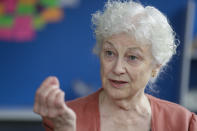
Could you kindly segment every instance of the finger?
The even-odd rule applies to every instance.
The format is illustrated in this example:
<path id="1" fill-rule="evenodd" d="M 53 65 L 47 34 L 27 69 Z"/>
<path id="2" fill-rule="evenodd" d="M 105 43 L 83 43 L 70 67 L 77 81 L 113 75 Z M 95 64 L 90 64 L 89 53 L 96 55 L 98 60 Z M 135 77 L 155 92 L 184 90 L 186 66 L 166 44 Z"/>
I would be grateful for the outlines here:
<path id="1" fill-rule="evenodd" d="M 43 98 L 41 97 L 46 97 L 47 93 L 50 92 L 50 88 L 56 87 L 59 88 L 59 82 L 57 78 L 55 77 L 48 77 L 41 85 L 37 92 L 38 96 L 37 94 L 38 98 L 36 99 L 41 99 Z M 39 98 L 40 96 L 41 98 Z"/>
<path id="2" fill-rule="evenodd" d="M 46 104 L 46 100 L 50 94 L 49 93 L 54 91 L 55 90 L 59 90 L 59 87 L 55 85 L 52 85 L 45 90 L 42 91 L 44 92 L 41 92 L 39 96 L 39 100 L 42 105 Z"/>
<path id="3" fill-rule="evenodd" d="M 57 88 L 59 88 L 59 82 L 57 78 L 55 77 L 49 76 L 51 77 L 46 78 L 43 82 L 40 87 L 37 91 L 35 97 L 34 112 L 39 113 L 41 108 L 43 107 L 41 106 L 45 106 L 45 98 L 48 94 L 50 91 L 52 87 L 53 89 L 56 85 Z"/>
<path id="4" fill-rule="evenodd" d="M 54 85 L 48 88 L 49 89 L 44 90 L 41 92 L 37 92 L 36 95 L 35 100 L 34 111 L 37 113 L 41 113 L 42 112 L 43 114 L 43 109 L 47 107 L 46 104 L 46 99 L 48 95 L 51 90 L 58 89 L 58 87 Z M 45 111 L 47 111 L 46 109 Z"/>
<path id="5" fill-rule="evenodd" d="M 49 76 L 49 77 L 45 79 L 41 85 L 39 90 L 40 90 L 41 93 L 44 89 L 45 90 L 50 86 L 55 85 L 59 87 L 60 86 L 59 81 L 56 77 L 52 76 Z"/>
<path id="6" fill-rule="evenodd" d="M 67 106 L 64 99 L 65 98 L 65 94 L 66 93 L 62 92 L 58 94 L 57 93 L 56 100 L 57 98 L 56 102 L 57 106 L 56 106 L 59 111 L 58 114 L 60 115 L 64 114 L 66 117 L 66 119 L 71 120 L 76 120 L 76 116 L 73 110 Z"/>
<path id="7" fill-rule="evenodd" d="M 46 103 L 49 108 L 51 107 L 55 107 L 55 100 L 57 93 L 61 91 L 61 90 L 57 88 L 55 89 L 50 91 L 46 99 Z"/>
<path id="8" fill-rule="evenodd" d="M 47 103 L 48 112 L 48 116 L 51 117 L 55 117 L 57 115 L 57 111 L 55 105 L 56 107 L 55 103 L 57 94 L 62 91 L 59 89 L 55 89 L 57 90 L 52 90 L 49 94 L 47 98 L 46 105 Z"/>
<path id="9" fill-rule="evenodd" d="M 40 111 L 44 117 L 45 116 L 48 114 L 48 107 L 47 103 L 48 99 L 51 95 L 50 93 L 52 92 L 53 94 L 56 92 L 53 92 L 60 89 L 56 86 L 54 85 L 50 87 L 45 91 L 43 91 L 43 92 L 40 96 L 39 105 L 40 103 L 39 108 L 40 106 Z"/>
<path id="10" fill-rule="evenodd" d="M 63 92 L 59 92 L 56 96 L 55 104 L 56 106 L 57 111 L 58 109 L 58 114 L 61 115 L 62 114 L 66 114 L 67 117 L 70 118 L 73 116 L 73 112 L 65 103 L 64 96 L 65 98 L 65 93 Z"/>
<path id="11" fill-rule="evenodd" d="M 61 109 L 64 108 L 65 104 L 64 98 L 65 94 L 62 90 L 61 93 L 60 91 L 57 95 L 56 93 L 56 99 L 55 103 L 56 107 L 57 108 Z"/>
<path id="12" fill-rule="evenodd" d="M 38 90 L 36 92 L 34 103 L 34 112 L 39 114 L 40 110 L 40 104 L 41 106 L 40 98 L 39 94 L 40 96 L 40 94 Z"/>

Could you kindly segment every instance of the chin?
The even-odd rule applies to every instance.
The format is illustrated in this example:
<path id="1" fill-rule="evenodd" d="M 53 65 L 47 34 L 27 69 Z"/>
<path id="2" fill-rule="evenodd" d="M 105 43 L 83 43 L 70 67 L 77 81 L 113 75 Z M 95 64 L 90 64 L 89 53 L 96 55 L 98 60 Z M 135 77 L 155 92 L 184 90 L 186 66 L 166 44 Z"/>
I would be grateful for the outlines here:
<path id="1" fill-rule="evenodd" d="M 122 89 L 118 89 L 113 87 L 109 85 L 104 87 L 103 86 L 104 90 L 109 97 L 113 99 L 124 99 L 129 97 L 130 95 L 129 96 L 129 91 L 127 87 L 122 87 Z"/>

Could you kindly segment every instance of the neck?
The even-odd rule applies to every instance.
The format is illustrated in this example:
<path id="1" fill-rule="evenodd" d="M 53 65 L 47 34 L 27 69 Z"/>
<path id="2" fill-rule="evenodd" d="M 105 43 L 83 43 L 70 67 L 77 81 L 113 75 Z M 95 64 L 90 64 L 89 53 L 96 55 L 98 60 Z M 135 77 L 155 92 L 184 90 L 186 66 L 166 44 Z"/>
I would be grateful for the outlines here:
<path id="1" fill-rule="evenodd" d="M 103 106 L 104 106 L 113 112 L 114 111 L 127 111 L 125 112 L 132 111 L 137 112 L 139 114 L 146 115 L 151 113 L 150 104 L 147 97 L 145 96 L 144 89 L 142 90 L 141 90 L 127 98 L 120 99 L 116 99 L 110 98 L 104 90 L 101 92 L 99 97 L 100 101 L 100 105 Z"/>

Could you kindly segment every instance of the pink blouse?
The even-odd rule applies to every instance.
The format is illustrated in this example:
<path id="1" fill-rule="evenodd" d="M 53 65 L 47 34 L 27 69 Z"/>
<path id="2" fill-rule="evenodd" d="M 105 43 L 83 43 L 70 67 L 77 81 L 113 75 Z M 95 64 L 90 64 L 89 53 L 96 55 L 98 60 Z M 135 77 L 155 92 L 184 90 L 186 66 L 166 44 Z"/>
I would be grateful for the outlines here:
<path id="1" fill-rule="evenodd" d="M 151 124 L 151 131 L 197 131 L 197 116 L 183 107 L 177 104 L 173 103 L 163 100 L 157 98 L 150 95 L 147 95 L 148 98 L 151 104 L 152 115 Z M 86 97 L 79 98 L 72 101 L 67 102 L 67 105 L 74 110 L 77 116 L 77 131 L 100 131 L 100 123 L 99 102 L 99 94 L 102 90 L 102 87 L 101 89 L 94 93 Z M 53 123 L 45 118 L 43 118 L 43 124 L 46 130 L 47 131 L 53 131 Z"/>

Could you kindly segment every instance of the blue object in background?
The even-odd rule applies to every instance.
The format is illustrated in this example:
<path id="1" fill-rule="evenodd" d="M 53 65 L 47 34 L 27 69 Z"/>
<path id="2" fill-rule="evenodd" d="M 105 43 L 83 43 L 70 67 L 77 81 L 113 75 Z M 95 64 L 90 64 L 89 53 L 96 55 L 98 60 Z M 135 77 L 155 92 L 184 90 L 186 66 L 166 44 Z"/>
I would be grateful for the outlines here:
<path id="1" fill-rule="evenodd" d="M 48 76 L 56 76 L 59 78 L 61 87 L 66 93 L 66 99 L 69 100 L 80 96 L 73 89 L 74 82 L 81 81 L 85 83 L 88 87 L 92 87 L 92 91 L 94 91 L 101 86 L 100 77 L 99 61 L 97 57 L 92 54 L 92 48 L 96 42 L 91 27 L 91 14 L 98 10 L 103 8 L 104 0 L 96 1 L 98 0 L 82 0 L 78 8 L 70 9 L 65 9 L 65 17 L 63 21 L 56 24 L 49 24 L 42 32 L 38 32 L 36 39 L 31 42 L 23 43 L 6 42 L 0 41 L 0 108 L 7 107 L 11 108 L 14 107 L 32 107 L 36 90 L 44 79 Z M 140 2 L 145 5 L 151 5 L 156 7 L 168 17 L 171 24 L 181 42 L 177 54 L 172 61 L 166 71 L 159 80 L 157 84 L 158 88 L 161 91 L 155 96 L 177 103 L 179 102 L 179 97 L 181 62 L 185 24 L 187 0 L 156 0 L 158 1 L 152 0 L 148 1 L 144 0 Z"/>

